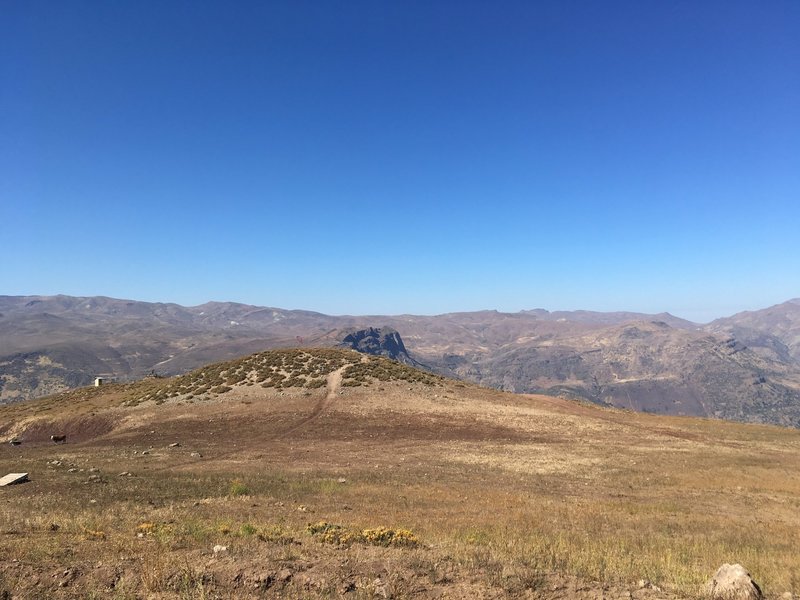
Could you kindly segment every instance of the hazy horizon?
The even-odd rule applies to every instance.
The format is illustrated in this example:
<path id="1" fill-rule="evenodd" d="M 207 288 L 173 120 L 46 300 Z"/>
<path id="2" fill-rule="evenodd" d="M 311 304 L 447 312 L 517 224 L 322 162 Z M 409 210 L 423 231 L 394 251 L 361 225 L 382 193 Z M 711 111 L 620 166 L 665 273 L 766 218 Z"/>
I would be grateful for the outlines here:
<path id="1" fill-rule="evenodd" d="M 513 309 L 505 309 L 493 307 L 448 310 L 443 312 L 433 312 L 427 313 L 403 311 L 391 312 L 369 311 L 359 312 L 355 311 L 331 312 L 303 306 L 281 306 L 271 303 L 257 303 L 241 300 L 210 299 L 205 301 L 188 303 L 164 299 L 147 299 L 111 296 L 107 294 L 49 294 L 22 293 L 18 294 L 1 294 L 13 297 L 45 297 L 64 296 L 76 298 L 84 298 L 101 297 L 118 300 L 151 303 L 174 304 L 188 308 L 195 308 L 208 303 L 232 303 L 249 305 L 261 308 L 272 308 L 284 310 L 297 310 L 314 312 L 331 316 L 390 316 L 394 317 L 403 315 L 416 316 L 435 316 L 444 314 L 492 311 L 510 314 L 529 311 L 544 310 L 550 313 L 583 311 L 605 313 L 638 313 L 650 315 L 656 315 L 664 313 L 701 325 L 707 324 L 716 319 L 729 317 L 741 312 L 762 310 L 788 302 L 795 301 L 799 298 L 790 298 L 765 306 L 745 308 L 726 314 L 721 314 L 706 320 L 697 320 L 676 313 L 671 310 L 649 311 L 630 309 L 623 307 L 604 310 L 582 307 L 574 307 L 570 308 L 533 306 L 525 308 Z"/>

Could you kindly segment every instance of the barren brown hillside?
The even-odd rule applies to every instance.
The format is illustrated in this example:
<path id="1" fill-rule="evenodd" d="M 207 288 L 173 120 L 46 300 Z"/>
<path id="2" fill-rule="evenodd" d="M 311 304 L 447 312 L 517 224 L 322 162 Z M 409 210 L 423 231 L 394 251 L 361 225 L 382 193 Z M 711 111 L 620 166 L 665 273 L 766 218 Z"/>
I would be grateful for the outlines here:
<path id="1" fill-rule="evenodd" d="M 504 393 L 433 376 L 390 361 L 338 350 L 288 350 L 262 353 L 174 378 L 80 390 L 0 408 L 0 439 L 22 443 L 0 445 L 0 473 L 28 472 L 30 482 L 0 488 L 0 598 L 648 598 L 693 597 L 722 562 L 744 563 L 769 597 L 800 591 L 800 432 L 791 429 L 632 413 L 547 397 Z M 65 444 L 52 443 L 50 435 L 67 435 Z"/>

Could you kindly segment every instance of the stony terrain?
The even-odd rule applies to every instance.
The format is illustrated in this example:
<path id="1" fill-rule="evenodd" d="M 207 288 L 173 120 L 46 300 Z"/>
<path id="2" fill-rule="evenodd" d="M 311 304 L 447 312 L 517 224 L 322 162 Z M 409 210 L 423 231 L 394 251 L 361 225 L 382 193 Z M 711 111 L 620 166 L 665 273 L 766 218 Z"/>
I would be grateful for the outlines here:
<path id="1" fill-rule="evenodd" d="M 0 408 L 0 472 L 28 472 L 30 482 L 0 488 L 0 597 L 17 599 L 66 598 L 584 598 L 656 599 L 700 597 L 703 585 L 722 563 L 744 563 L 770 599 L 800 589 L 800 503 L 800 432 L 783 428 L 640 414 L 549 397 L 504 393 L 438 377 L 386 359 L 342 350 L 303 349 L 266 352 L 196 370 L 183 376 L 88 388 Z M 52 443 L 50 435 L 66 435 L 66 443 Z"/>

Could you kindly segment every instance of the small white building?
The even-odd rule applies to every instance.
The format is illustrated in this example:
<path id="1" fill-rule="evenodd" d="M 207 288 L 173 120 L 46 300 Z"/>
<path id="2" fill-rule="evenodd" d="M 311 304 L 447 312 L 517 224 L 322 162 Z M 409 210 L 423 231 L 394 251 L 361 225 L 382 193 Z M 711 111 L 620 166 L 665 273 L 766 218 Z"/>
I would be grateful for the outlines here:
<path id="1" fill-rule="evenodd" d="M 99 387 L 105 383 L 106 383 L 107 379 L 103 377 L 96 377 L 94 381 L 94 385 L 95 387 Z"/>

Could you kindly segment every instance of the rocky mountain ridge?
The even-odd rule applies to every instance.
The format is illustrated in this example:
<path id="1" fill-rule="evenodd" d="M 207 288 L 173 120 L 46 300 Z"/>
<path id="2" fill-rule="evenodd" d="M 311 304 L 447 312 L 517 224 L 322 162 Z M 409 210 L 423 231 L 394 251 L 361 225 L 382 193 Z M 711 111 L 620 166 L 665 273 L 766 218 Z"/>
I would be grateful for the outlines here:
<path id="1" fill-rule="evenodd" d="M 800 361 L 800 297 L 762 310 L 741 312 L 729 317 L 716 320 L 704 327 L 707 332 L 734 337 L 761 354 L 785 361 Z"/>

